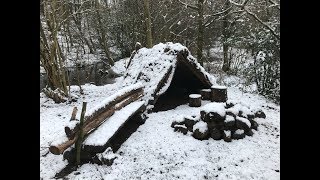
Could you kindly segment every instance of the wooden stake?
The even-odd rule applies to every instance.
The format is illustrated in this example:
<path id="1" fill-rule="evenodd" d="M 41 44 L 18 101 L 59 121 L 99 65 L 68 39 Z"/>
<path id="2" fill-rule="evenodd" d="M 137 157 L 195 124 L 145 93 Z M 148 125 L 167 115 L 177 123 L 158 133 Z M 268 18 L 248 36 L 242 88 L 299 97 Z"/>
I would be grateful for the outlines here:
<path id="1" fill-rule="evenodd" d="M 130 96 L 114 105 L 113 107 L 105 109 L 103 112 L 95 116 L 91 122 L 87 124 L 85 122 L 82 124 L 82 128 L 79 128 L 78 129 L 74 134 L 69 132 L 70 139 L 63 143 L 58 145 L 51 145 L 49 149 L 51 153 L 55 154 L 56 155 L 62 154 L 65 150 L 77 141 L 77 140 L 80 136 L 80 131 L 78 130 L 82 129 L 83 131 L 83 136 L 87 135 L 92 132 L 97 128 L 109 117 L 116 111 L 114 110 L 118 110 L 134 101 L 135 101 L 142 97 L 143 93 L 143 91 Z M 79 124 L 78 128 L 80 125 L 80 122 Z"/>
<path id="2" fill-rule="evenodd" d="M 78 110 L 77 107 L 74 107 L 73 112 L 72 110 L 72 115 L 70 119 L 70 121 L 75 120 L 76 119 L 76 115 Z"/>
<path id="3" fill-rule="evenodd" d="M 76 143 L 76 165 L 79 165 L 80 163 L 80 159 L 81 153 L 80 155 L 81 150 L 81 146 L 83 138 L 83 121 L 86 110 L 87 102 L 83 102 L 82 110 L 80 120 L 80 127 L 79 136 Z"/>

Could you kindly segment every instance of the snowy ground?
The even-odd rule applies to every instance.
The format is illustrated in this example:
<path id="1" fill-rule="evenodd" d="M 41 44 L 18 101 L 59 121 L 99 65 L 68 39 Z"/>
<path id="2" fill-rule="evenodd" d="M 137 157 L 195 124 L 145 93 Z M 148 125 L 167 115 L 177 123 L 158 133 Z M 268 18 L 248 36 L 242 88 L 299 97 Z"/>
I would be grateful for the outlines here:
<path id="1" fill-rule="evenodd" d="M 182 105 L 172 110 L 150 114 L 145 124 L 141 125 L 120 148 L 117 153 L 119 157 L 112 166 L 89 164 L 82 165 L 78 170 L 67 176 L 68 179 L 103 179 L 107 180 L 116 179 L 280 179 L 280 107 L 259 95 L 248 93 L 244 93 L 234 86 L 228 86 L 228 96 L 230 100 L 235 100 L 243 103 L 253 108 L 257 108 L 261 107 L 267 117 L 266 119 L 257 119 L 259 126 L 258 131 L 254 131 L 254 135 L 240 140 L 233 140 L 230 144 L 222 140 L 216 141 L 212 139 L 201 141 L 194 139 L 190 134 L 184 135 L 178 132 L 174 132 L 170 126 L 172 121 L 181 115 L 192 115 L 199 114 L 199 108 L 192 108 L 187 105 Z M 77 106 L 81 110 L 82 99 L 70 104 L 55 104 L 40 92 L 40 177 L 44 179 L 50 179 L 68 163 L 62 159 L 62 155 L 54 155 L 48 152 L 48 147 L 52 141 L 64 134 L 63 128 L 68 123 L 73 107 Z M 87 109 L 90 109 L 109 95 L 114 93 L 119 84 L 116 83 L 103 86 L 85 85 L 83 87 L 85 94 L 83 99 L 88 102 Z M 74 86 L 72 92 L 78 92 L 78 87 Z M 202 106 L 207 103 L 203 101 Z"/>

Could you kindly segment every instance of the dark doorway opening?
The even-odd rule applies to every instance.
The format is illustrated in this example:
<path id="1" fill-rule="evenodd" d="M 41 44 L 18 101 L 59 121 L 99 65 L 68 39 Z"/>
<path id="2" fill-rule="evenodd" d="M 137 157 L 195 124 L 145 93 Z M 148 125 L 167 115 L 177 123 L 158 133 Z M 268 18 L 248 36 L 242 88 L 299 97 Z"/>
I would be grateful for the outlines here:
<path id="1" fill-rule="evenodd" d="M 178 61 L 174 76 L 173 77 L 172 81 L 168 89 L 164 94 L 160 95 L 155 105 L 154 106 L 153 112 L 164 111 L 172 109 L 180 105 L 188 103 L 189 98 L 189 94 L 195 93 L 199 93 L 200 89 L 209 88 L 211 88 L 201 82 L 194 74 L 185 64 Z"/>

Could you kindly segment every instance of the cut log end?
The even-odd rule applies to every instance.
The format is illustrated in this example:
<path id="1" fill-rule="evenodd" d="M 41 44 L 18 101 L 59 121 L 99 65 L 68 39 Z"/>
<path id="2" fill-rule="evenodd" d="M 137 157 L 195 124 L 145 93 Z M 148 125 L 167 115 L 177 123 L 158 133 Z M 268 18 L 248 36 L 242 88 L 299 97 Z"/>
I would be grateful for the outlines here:
<path id="1" fill-rule="evenodd" d="M 199 94 L 190 94 L 189 97 L 189 106 L 192 107 L 200 107 L 201 105 L 201 95 Z"/>
<path id="2" fill-rule="evenodd" d="M 200 92 L 201 95 L 203 100 L 211 100 L 211 89 L 201 89 Z"/>
<path id="3" fill-rule="evenodd" d="M 58 147 L 54 146 L 50 146 L 49 149 L 49 151 L 53 154 L 58 155 L 62 154 L 62 153 Z"/>
<path id="4" fill-rule="evenodd" d="M 212 86 L 211 89 L 211 101 L 216 102 L 226 102 L 227 100 L 227 87 L 223 86 Z"/>

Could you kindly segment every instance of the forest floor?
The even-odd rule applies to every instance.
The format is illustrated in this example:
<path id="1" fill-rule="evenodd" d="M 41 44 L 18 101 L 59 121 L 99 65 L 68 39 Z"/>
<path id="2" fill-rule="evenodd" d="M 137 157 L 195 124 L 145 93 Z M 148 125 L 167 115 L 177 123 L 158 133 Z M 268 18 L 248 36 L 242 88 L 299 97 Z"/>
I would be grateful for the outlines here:
<path id="1" fill-rule="evenodd" d="M 180 115 L 192 115 L 199 114 L 200 108 L 190 107 L 187 104 L 181 105 L 171 110 L 154 113 L 149 114 L 145 124 L 141 125 L 124 143 L 116 153 L 118 157 L 111 166 L 92 164 L 84 164 L 65 178 L 68 179 L 95 179 L 99 180 L 126 179 L 269 179 L 280 179 L 280 106 L 255 93 L 248 93 L 241 91 L 238 85 L 230 85 L 228 88 L 228 99 L 239 102 L 253 108 L 261 108 L 266 114 L 266 119 L 258 118 L 256 119 L 259 125 L 258 129 L 252 137 L 247 136 L 243 139 L 233 141 L 229 143 L 222 140 L 218 141 L 211 139 L 201 141 L 193 138 L 190 134 L 184 135 L 182 133 L 176 132 L 170 126 L 172 122 Z M 119 80 L 123 77 L 119 77 L 114 84 L 109 84 L 102 86 L 98 86 L 86 84 L 82 86 L 85 94 L 79 98 L 77 102 L 57 104 L 40 92 L 40 177 L 44 179 L 53 179 L 54 175 L 66 166 L 68 160 L 63 160 L 62 155 L 54 155 L 47 151 L 51 142 L 64 134 L 64 127 L 69 121 L 73 107 L 80 109 L 83 101 L 88 101 L 87 109 L 90 109 L 109 95 L 114 93 L 119 85 Z M 79 87 L 75 86 L 71 86 L 71 92 L 76 95 L 79 91 Z M 225 81 L 232 81 L 236 78 L 225 76 Z M 124 64 L 119 62 L 118 65 Z M 210 102 L 204 101 L 205 104 Z"/>

